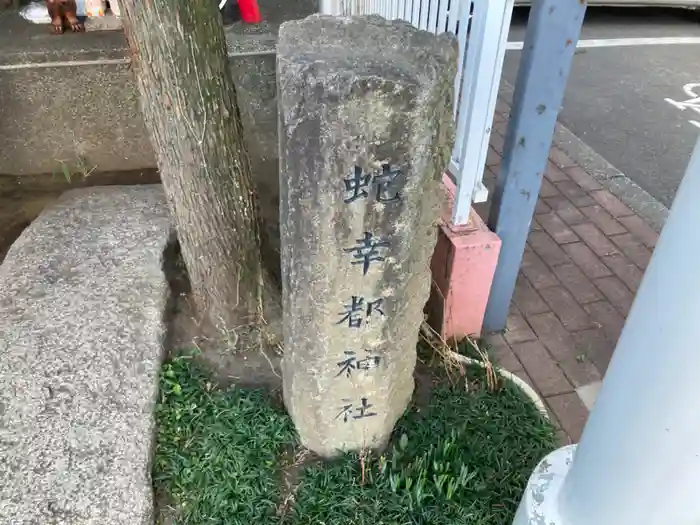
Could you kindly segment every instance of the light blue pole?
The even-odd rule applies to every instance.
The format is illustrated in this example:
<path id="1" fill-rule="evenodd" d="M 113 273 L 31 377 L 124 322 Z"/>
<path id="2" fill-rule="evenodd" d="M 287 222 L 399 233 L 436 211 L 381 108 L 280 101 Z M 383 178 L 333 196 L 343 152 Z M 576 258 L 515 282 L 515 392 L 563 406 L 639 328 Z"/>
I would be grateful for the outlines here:
<path id="1" fill-rule="evenodd" d="M 488 223 L 490 228 L 502 239 L 502 247 L 485 315 L 484 326 L 485 331 L 496 331 L 504 329 L 515 284 L 547 161 L 555 126 L 587 6 L 587 0 L 534 0 L 529 18 L 523 52 L 516 82 L 510 120 L 505 138 L 504 155 L 494 194 Z"/>
<path id="2" fill-rule="evenodd" d="M 697 348 L 700 337 L 700 218 L 700 143 L 699 139 L 687 170 L 682 181 L 618 342 L 600 392 L 577 447 L 569 446 L 553 452 L 540 462 L 529 481 L 513 525 L 688 525 L 700 523 L 700 410 L 697 403 L 700 398 L 700 353 Z"/>

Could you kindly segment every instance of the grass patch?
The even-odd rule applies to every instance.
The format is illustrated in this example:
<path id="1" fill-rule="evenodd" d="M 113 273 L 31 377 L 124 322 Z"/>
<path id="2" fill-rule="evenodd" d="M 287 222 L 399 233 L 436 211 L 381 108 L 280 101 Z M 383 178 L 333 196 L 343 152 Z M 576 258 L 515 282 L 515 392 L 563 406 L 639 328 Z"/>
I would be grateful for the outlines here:
<path id="1" fill-rule="evenodd" d="M 483 368 L 469 367 L 469 393 L 463 381 L 455 384 L 436 378 L 427 407 L 411 407 L 396 426 L 392 446 L 381 456 L 351 454 L 332 462 L 311 462 L 302 468 L 286 512 L 280 515 L 283 459 L 298 446 L 290 418 L 262 391 L 236 389 L 220 390 L 211 384 L 207 375 L 191 359 L 179 358 L 166 363 L 161 376 L 161 398 L 157 410 L 158 433 L 153 478 L 157 493 L 164 494 L 172 509 L 169 521 L 174 524 L 331 525 L 510 525 L 531 470 L 542 457 L 555 448 L 555 430 L 516 387 L 507 382 L 496 392 L 487 391 Z"/>

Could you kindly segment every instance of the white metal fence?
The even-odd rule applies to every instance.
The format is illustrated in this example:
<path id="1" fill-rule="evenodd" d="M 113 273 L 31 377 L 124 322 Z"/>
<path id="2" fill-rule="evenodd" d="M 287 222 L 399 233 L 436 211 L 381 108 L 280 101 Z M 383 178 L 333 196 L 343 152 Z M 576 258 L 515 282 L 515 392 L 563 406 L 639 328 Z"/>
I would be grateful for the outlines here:
<path id="1" fill-rule="evenodd" d="M 334 15 L 352 15 L 377 14 L 389 19 L 404 19 L 417 27 L 437 34 L 447 31 L 455 34 L 458 38 L 460 50 L 457 76 L 455 82 L 455 114 L 457 134 L 449 170 L 456 182 L 457 188 L 453 217 L 454 224 L 460 225 L 468 223 L 471 202 L 484 202 L 489 194 L 483 183 L 483 175 L 488 148 L 514 0 L 320 0 L 320 13 Z"/>

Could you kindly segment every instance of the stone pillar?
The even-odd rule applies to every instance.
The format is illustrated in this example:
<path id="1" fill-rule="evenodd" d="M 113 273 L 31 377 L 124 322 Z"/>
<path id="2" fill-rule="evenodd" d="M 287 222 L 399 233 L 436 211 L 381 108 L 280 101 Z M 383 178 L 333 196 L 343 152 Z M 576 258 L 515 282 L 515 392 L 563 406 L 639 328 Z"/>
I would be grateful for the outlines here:
<path id="1" fill-rule="evenodd" d="M 281 25 L 278 48 L 278 81 L 280 121 L 281 243 L 284 317 L 284 354 L 283 369 L 285 402 L 305 446 L 327 458 L 342 451 L 382 447 L 412 397 L 417 338 L 431 284 L 430 261 L 436 243 L 436 226 L 441 207 L 440 185 L 453 142 L 452 102 L 457 50 L 453 37 L 422 32 L 403 22 L 389 22 L 379 17 L 339 18 L 317 15 Z"/>
<path id="2" fill-rule="evenodd" d="M 555 451 L 542 461 L 530 479 L 513 525 L 675 525 L 700 523 L 700 437 L 699 382 L 700 298 L 700 206 L 700 139 L 679 190 L 626 322 L 593 410 L 585 427 L 580 444 Z"/>

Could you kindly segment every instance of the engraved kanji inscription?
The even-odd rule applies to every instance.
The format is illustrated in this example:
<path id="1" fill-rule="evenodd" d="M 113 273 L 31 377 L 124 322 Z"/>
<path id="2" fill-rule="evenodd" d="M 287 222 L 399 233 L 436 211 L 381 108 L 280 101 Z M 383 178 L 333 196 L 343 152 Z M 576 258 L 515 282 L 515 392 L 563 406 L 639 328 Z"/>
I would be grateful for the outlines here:
<path id="1" fill-rule="evenodd" d="M 382 308 L 384 299 L 380 298 L 373 301 L 366 301 L 363 297 L 353 296 L 349 304 L 344 305 L 344 311 L 339 313 L 341 319 L 335 324 L 342 324 L 347 323 L 350 328 L 360 328 L 365 320 L 373 315 L 384 316 L 384 312 Z"/>
<path id="2" fill-rule="evenodd" d="M 399 191 L 393 192 L 389 189 L 392 184 L 402 173 L 400 170 L 392 168 L 390 164 L 384 164 L 382 167 L 382 174 L 374 176 L 373 181 L 376 186 L 376 198 L 378 202 L 385 203 L 389 203 L 396 202 L 401 200 L 401 196 Z"/>
<path id="3" fill-rule="evenodd" d="M 343 375 L 347 377 L 351 377 L 353 372 L 361 370 L 368 371 L 379 366 L 382 357 L 373 354 L 370 350 L 366 350 L 366 356 L 359 360 L 355 351 L 344 351 L 344 359 L 336 364 L 340 369 L 336 377 Z"/>
<path id="4" fill-rule="evenodd" d="M 362 265 L 363 269 L 363 275 L 367 274 L 372 262 L 382 262 L 386 259 L 381 253 L 381 249 L 387 249 L 390 245 L 389 241 L 379 239 L 375 237 L 369 232 L 365 232 L 363 238 L 357 240 L 357 244 L 355 247 L 343 249 L 347 253 L 352 253 L 355 260 L 351 261 L 353 265 Z"/>
<path id="5" fill-rule="evenodd" d="M 361 404 L 358 406 L 352 404 L 351 400 L 345 399 L 341 400 L 345 403 L 338 414 L 335 419 L 341 419 L 346 423 L 351 420 L 357 420 L 378 415 L 370 410 L 374 407 L 369 402 L 367 397 L 361 397 Z"/>
<path id="6" fill-rule="evenodd" d="M 346 195 L 344 201 L 347 205 L 359 199 L 368 197 L 370 186 L 373 185 L 376 192 L 375 197 L 378 202 L 385 204 L 401 201 L 401 192 L 392 188 L 397 178 L 404 174 L 400 169 L 394 168 L 389 164 L 383 164 L 381 173 L 373 176 L 365 173 L 359 166 L 355 166 L 351 177 L 344 179 Z"/>
<path id="7" fill-rule="evenodd" d="M 368 174 L 363 174 L 363 170 L 358 166 L 355 166 L 354 171 L 354 175 L 350 178 L 344 179 L 346 194 L 344 201 L 347 204 L 351 203 L 358 199 L 367 197 L 368 193 L 366 190 L 370 185 L 372 177 Z"/>

